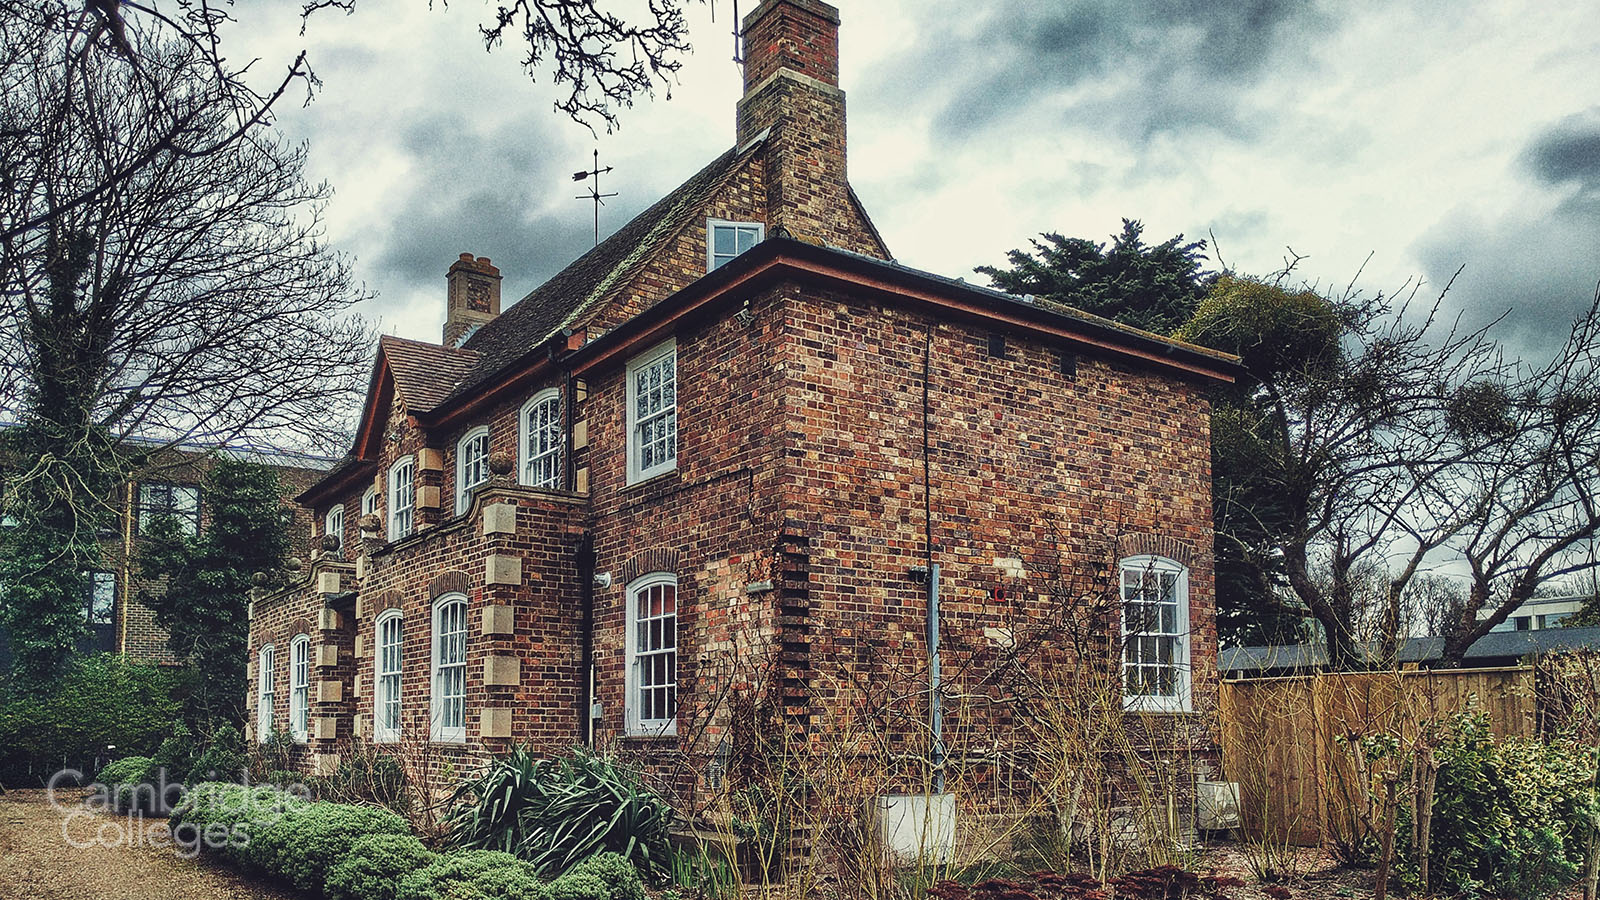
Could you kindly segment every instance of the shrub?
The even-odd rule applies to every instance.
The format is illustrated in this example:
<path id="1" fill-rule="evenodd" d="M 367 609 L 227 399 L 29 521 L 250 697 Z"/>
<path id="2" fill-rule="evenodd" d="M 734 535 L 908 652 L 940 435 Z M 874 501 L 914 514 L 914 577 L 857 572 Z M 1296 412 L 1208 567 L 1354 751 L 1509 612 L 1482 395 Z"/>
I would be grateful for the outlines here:
<path id="1" fill-rule="evenodd" d="M 324 884 L 324 893 L 331 900 L 395 900 L 401 879 L 409 873 L 427 868 L 437 857 L 412 835 L 378 834 L 359 838 L 351 846 L 348 853 L 329 869 Z"/>
<path id="2" fill-rule="evenodd" d="M 550 900 L 612 900 L 612 894 L 606 882 L 599 876 L 588 872 L 572 871 L 550 883 L 548 887 Z"/>
<path id="3" fill-rule="evenodd" d="M 183 846 L 213 851 L 238 863 L 249 864 L 253 861 L 259 835 L 308 804 L 294 795 L 269 787 L 255 787 L 226 783 L 202 783 L 192 787 L 172 813 L 170 824 L 175 840 Z"/>
<path id="4" fill-rule="evenodd" d="M 1486 714 L 1454 715 L 1443 728 L 1435 756 L 1439 766 L 1431 825 L 1430 876 L 1433 890 L 1469 894 L 1531 896 L 1545 894 L 1579 874 L 1594 803 L 1590 789 L 1594 772 L 1590 751 L 1559 740 L 1548 742 L 1519 738 L 1496 740 L 1490 731 Z M 1409 804 L 1402 804 L 1397 828 L 1395 858 L 1398 877 L 1410 887 L 1419 888 Z"/>
<path id="5" fill-rule="evenodd" d="M 667 837 L 674 813 L 664 800 L 641 786 L 635 772 L 579 747 L 570 757 L 538 759 L 525 747 L 492 761 L 480 776 L 462 784 L 455 793 L 449 827 L 458 846 L 509 851 L 530 862 L 538 873 L 547 877 L 561 874 L 583 859 L 607 850 L 619 853 L 647 877 L 658 878 L 670 872 L 670 845 Z"/>
<path id="6" fill-rule="evenodd" d="M 402 877 L 394 900 L 548 900 L 548 890 L 539 880 L 531 866 L 514 856 L 500 851 L 480 850 L 466 850 L 440 856 L 428 866 Z"/>
<path id="7" fill-rule="evenodd" d="M 139 807 L 147 799 L 150 790 L 148 784 L 153 762 L 150 756 L 128 756 L 106 765 L 95 778 L 101 788 L 99 796 L 114 810 L 121 811 Z"/>
<path id="8" fill-rule="evenodd" d="M 13 697 L 0 703 L 0 779 L 18 782 L 64 767 L 92 768 L 92 761 L 113 746 L 118 754 L 151 755 L 179 719 L 189 674 L 155 665 L 129 662 L 112 653 L 78 659 L 46 696 Z"/>
<path id="9" fill-rule="evenodd" d="M 193 766 L 197 749 L 197 741 L 185 723 L 179 722 L 173 725 L 170 734 L 162 741 L 153 755 L 153 770 L 165 771 L 169 780 L 180 780 L 185 778 Z M 203 779 L 220 782 L 228 780 L 223 778 Z"/>
<path id="10" fill-rule="evenodd" d="M 240 733 L 233 726 L 223 725 L 211 734 L 203 750 L 185 771 L 185 781 L 192 784 L 207 781 L 227 781 L 243 779 L 248 767 L 248 760 Z"/>
<path id="11" fill-rule="evenodd" d="M 319 890 L 323 886 L 329 866 L 338 862 L 358 839 L 374 834 L 409 835 L 409 825 L 398 816 L 383 809 L 324 802 L 303 805 L 289 810 L 287 814 L 252 836 L 249 853 L 252 864 L 288 881 L 301 890 Z"/>
<path id="12" fill-rule="evenodd" d="M 646 900 L 645 887 L 638 871 L 628 860 L 619 853 L 608 852 L 591 857 L 571 869 L 568 874 L 551 885 L 553 894 L 557 883 L 576 874 L 596 877 L 607 886 L 609 900 Z"/>

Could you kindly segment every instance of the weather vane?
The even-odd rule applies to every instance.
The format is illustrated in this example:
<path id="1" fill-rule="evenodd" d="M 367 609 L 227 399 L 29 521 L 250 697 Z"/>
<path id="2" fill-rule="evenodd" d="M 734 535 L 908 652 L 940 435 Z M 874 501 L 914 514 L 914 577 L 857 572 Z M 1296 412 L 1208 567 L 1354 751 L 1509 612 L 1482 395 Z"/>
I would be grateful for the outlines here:
<path id="1" fill-rule="evenodd" d="M 585 195 L 580 195 L 574 199 L 591 200 L 594 205 L 594 241 L 598 246 L 598 212 L 600 207 L 604 205 L 604 199 L 617 196 L 616 192 L 601 193 L 599 178 L 601 174 L 610 173 L 614 167 L 608 165 L 602 169 L 598 164 L 598 149 L 594 153 L 593 169 L 586 171 L 581 171 L 574 173 L 573 178 L 575 182 L 593 178 L 593 182 Z"/>

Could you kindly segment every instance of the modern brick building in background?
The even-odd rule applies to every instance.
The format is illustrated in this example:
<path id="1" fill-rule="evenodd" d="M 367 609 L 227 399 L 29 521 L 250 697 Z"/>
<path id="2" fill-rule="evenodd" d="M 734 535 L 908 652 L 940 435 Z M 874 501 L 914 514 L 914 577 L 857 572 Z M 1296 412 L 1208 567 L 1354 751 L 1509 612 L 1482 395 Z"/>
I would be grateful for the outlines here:
<path id="1" fill-rule="evenodd" d="M 767 0 L 744 19 L 745 85 L 733 147 L 584 256 L 502 312 L 498 268 L 467 253 L 450 267 L 443 344 L 383 338 L 351 455 L 298 499 L 317 515 L 319 548 L 305 582 L 254 603 L 251 646 L 256 736 L 285 728 L 305 744 L 301 764 L 328 772 L 349 740 L 421 741 L 458 772 L 517 743 L 553 751 L 586 741 L 655 759 L 674 752 L 710 758 L 736 734 L 728 697 L 744 690 L 764 693 L 797 729 L 826 729 L 831 712 L 853 702 L 846 685 L 928 668 L 928 612 L 936 581 L 943 638 L 954 649 L 996 641 L 1021 607 L 1047 605 L 1044 573 L 1092 563 L 1124 602 L 1104 623 L 1105 666 L 1125 679 L 1128 707 L 1156 716 L 1208 709 L 1217 689 L 1207 387 L 1233 379 L 1233 357 L 897 265 L 847 181 L 844 94 L 838 89 L 837 11 L 818 0 Z"/>
<path id="2" fill-rule="evenodd" d="M 101 536 L 102 561 L 90 574 L 89 592 L 85 595 L 83 614 L 87 632 L 78 649 L 86 653 L 115 652 L 135 661 L 177 664 L 167 646 L 167 633 L 155 623 L 154 612 L 139 599 L 163 590 L 162 585 L 140 577 L 138 570 L 138 550 L 154 515 L 172 515 L 190 533 L 204 527 L 208 516 L 202 481 L 218 456 L 267 465 L 277 471 L 287 504 L 294 510 L 290 539 L 293 548 L 305 547 L 311 530 L 310 514 L 289 500 L 325 475 L 335 459 L 275 450 L 213 449 L 182 446 L 155 448 L 138 472 L 115 491 L 114 521 Z M 0 672 L 9 667 L 9 643 L 0 629 Z"/>

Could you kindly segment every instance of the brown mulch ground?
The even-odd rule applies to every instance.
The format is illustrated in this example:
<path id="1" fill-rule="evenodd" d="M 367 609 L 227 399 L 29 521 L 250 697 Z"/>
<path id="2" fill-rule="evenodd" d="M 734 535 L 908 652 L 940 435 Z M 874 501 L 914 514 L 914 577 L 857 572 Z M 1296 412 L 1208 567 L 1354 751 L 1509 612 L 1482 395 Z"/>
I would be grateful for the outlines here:
<path id="1" fill-rule="evenodd" d="M 80 795 L 57 795 L 61 809 L 51 805 L 44 790 L 13 790 L 0 795 L 0 900 L 304 900 L 297 894 L 257 884 L 223 868 L 183 858 L 167 842 L 166 820 L 117 817 L 84 810 Z"/>

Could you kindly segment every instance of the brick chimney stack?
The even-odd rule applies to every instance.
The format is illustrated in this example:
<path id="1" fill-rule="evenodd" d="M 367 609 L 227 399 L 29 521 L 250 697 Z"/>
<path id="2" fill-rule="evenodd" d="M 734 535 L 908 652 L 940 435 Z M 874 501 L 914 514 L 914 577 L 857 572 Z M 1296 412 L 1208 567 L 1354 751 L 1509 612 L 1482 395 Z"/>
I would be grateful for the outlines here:
<path id="1" fill-rule="evenodd" d="M 861 246 L 851 225 L 857 220 L 847 181 L 846 156 L 845 95 L 839 88 L 838 33 L 840 20 L 837 8 L 818 0 L 764 0 L 742 22 L 745 92 L 737 107 L 738 143 L 741 147 L 768 130 L 764 151 L 768 204 L 768 228 L 785 227 L 797 238 L 877 254 L 876 248 Z"/>
<path id="2" fill-rule="evenodd" d="M 475 257 L 470 253 L 462 253 L 457 261 L 452 264 L 447 274 L 447 314 L 443 331 L 444 346 L 457 347 L 478 327 L 496 317 L 501 311 L 501 271 L 492 264 L 488 257 Z"/>

